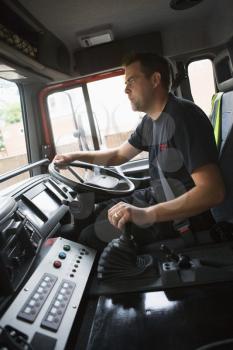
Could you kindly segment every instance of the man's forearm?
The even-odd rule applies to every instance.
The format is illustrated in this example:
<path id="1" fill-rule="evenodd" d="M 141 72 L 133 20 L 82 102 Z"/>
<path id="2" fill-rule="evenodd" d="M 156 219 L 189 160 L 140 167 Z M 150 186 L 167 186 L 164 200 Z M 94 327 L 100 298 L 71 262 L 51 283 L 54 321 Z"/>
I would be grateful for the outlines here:
<path id="1" fill-rule="evenodd" d="M 201 213 L 217 205 L 222 201 L 224 196 L 221 188 L 217 191 L 210 188 L 208 189 L 203 186 L 198 186 L 200 187 L 195 187 L 181 196 L 172 200 L 155 205 L 147 208 L 147 214 L 151 223 L 156 222 L 161 222 L 177 220 L 182 219 L 196 215 Z"/>
<path id="2" fill-rule="evenodd" d="M 71 153 L 69 154 L 70 160 L 71 161 L 77 160 L 94 164 L 102 165 L 106 166 L 113 165 L 119 165 L 127 161 L 124 157 L 120 155 L 117 148 L 115 149 L 104 150 L 98 151 L 83 151 Z"/>
<path id="3" fill-rule="evenodd" d="M 105 150 L 91 151 L 82 151 L 71 153 L 65 155 L 67 161 L 67 156 L 69 162 L 76 160 L 82 161 L 95 164 L 107 166 L 114 165 L 119 165 L 124 163 L 128 161 L 137 155 L 141 151 L 130 145 L 126 140 L 121 146 L 114 148 Z"/>

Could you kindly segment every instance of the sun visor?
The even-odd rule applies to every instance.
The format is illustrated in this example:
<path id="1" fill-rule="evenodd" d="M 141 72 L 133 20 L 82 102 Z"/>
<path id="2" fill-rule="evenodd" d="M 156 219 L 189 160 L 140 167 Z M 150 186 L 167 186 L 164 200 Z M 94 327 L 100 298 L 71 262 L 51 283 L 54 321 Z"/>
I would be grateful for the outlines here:
<path id="1" fill-rule="evenodd" d="M 116 68 L 121 66 L 122 58 L 127 54 L 132 51 L 137 52 L 154 52 L 158 54 L 163 54 L 162 45 L 161 34 L 158 32 L 154 32 L 148 34 L 133 36 L 126 39 L 115 41 L 108 43 L 84 49 L 85 50 L 76 51 L 75 56 L 76 68 L 76 72 L 81 75 L 84 75 L 96 73 Z"/>

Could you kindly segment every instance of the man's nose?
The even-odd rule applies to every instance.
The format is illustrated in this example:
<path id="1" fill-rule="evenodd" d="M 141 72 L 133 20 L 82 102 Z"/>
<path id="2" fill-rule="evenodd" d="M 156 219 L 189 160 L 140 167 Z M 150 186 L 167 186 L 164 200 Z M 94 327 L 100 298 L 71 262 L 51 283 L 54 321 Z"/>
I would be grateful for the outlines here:
<path id="1" fill-rule="evenodd" d="M 126 90 L 124 90 L 126 94 L 129 94 L 130 90 L 129 86 L 130 85 L 126 84 L 125 89 Z"/>

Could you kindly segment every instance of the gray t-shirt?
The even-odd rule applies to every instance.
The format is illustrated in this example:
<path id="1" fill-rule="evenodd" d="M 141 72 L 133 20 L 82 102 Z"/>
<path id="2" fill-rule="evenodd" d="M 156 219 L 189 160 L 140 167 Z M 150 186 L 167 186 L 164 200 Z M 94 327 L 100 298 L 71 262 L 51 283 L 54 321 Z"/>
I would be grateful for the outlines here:
<path id="1" fill-rule="evenodd" d="M 194 170 L 204 165 L 211 163 L 217 163 L 218 157 L 218 153 L 216 145 L 212 126 L 208 118 L 200 108 L 190 101 L 178 98 L 169 93 L 168 101 L 163 111 L 157 120 L 153 121 L 149 116 L 145 115 L 133 134 L 129 138 L 128 142 L 137 149 L 149 152 L 149 164 L 150 168 L 151 184 L 155 201 L 162 202 L 167 200 L 161 184 L 161 174 L 158 170 L 158 163 L 163 174 L 170 186 L 175 198 L 191 189 L 194 185 L 191 175 Z"/>

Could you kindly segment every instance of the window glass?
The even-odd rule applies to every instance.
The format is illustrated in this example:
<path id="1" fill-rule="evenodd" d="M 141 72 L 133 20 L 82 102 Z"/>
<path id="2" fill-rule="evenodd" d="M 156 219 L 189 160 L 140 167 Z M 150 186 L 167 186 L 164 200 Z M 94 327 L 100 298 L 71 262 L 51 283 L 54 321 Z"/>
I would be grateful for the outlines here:
<path id="1" fill-rule="evenodd" d="M 99 134 L 101 146 L 102 149 L 107 148 L 112 148 L 118 146 L 128 139 L 130 135 L 134 130 L 143 117 L 144 113 L 132 111 L 128 98 L 124 91 L 125 84 L 124 83 L 124 76 L 119 76 L 92 82 L 87 84 L 92 108 L 95 119 L 99 129 Z M 147 157 L 147 153 L 143 152 L 138 156 L 143 158 Z"/>
<path id="2" fill-rule="evenodd" d="M 81 87 L 76 88 L 54 93 L 48 96 L 48 107 L 51 123 L 55 145 L 57 153 L 63 153 L 86 149 L 93 149 L 93 145 L 88 117 L 83 94 Z"/>
<path id="3" fill-rule="evenodd" d="M 25 138 L 20 97 L 18 88 L 15 83 L 0 79 L 0 173 L 1 175 L 24 165 L 28 163 Z M 5 188 L 22 180 L 29 177 L 29 171 L 0 184 L 0 189 Z"/>
<path id="4" fill-rule="evenodd" d="M 195 103 L 210 117 L 211 111 L 211 99 L 215 91 L 213 68 L 211 60 L 207 59 L 203 59 L 197 61 L 191 62 L 188 67 L 188 72 L 190 83 L 192 95 Z"/>

